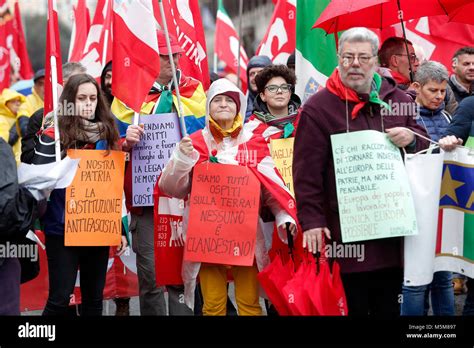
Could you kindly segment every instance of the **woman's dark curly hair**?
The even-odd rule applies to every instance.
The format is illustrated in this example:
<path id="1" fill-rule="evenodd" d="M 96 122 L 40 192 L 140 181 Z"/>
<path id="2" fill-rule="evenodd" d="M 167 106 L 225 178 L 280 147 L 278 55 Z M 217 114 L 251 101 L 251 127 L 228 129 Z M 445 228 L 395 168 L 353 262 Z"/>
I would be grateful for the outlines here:
<path id="1" fill-rule="evenodd" d="M 263 93 L 266 85 L 268 81 L 275 77 L 282 77 L 286 82 L 294 87 L 296 82 L 296 76 L 293 70 L 289 69 L 286 65 L 271 65 L 266 67 L 258 73 L 255 77 L 255 81 L 257 88 L 258 93 Z M 294 90 L 294 88 L 291 89 Z"/>

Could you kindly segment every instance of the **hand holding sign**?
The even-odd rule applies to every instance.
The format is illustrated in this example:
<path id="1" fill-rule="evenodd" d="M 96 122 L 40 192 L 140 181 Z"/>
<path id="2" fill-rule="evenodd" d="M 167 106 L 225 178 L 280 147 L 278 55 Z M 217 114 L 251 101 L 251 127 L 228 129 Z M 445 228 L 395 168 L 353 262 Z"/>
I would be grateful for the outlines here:
<path id="1" fill-rule="evenodd" d="M 182 138 L 179 144 L 179 150 L 185 155 L 189 157 L 191 157 L 192 154 L 194 149 L 191 138 L 189 137 L 185 137 L 183 138 Z"/>
<path id="2" fill-rule="evenodd" d="M 132 125 L 128 126 L 126 133 L 126 138 L 124 143 L 123 146 L 124 151 L 129 151 L 140 141 L 141 137 L 144 133 L 144 126 L 145 125 L 141 124 L 139 126 L 135 125 Z"/>

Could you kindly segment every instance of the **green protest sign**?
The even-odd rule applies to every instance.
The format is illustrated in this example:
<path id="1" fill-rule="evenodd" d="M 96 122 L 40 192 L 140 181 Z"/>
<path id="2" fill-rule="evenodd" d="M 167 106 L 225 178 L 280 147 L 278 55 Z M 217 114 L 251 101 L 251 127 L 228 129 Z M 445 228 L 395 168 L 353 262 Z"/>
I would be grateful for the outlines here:
<path id="1" fill-rule="evenodd" d="M 389 140 L 386 134 L 371 130 L 331 135 L 333 155 L 342 240 L 344 242 L 351 242 L 409 235 L 414 235 L 418 233 L 414 205 L 406 172 L 399 149 Z"/>

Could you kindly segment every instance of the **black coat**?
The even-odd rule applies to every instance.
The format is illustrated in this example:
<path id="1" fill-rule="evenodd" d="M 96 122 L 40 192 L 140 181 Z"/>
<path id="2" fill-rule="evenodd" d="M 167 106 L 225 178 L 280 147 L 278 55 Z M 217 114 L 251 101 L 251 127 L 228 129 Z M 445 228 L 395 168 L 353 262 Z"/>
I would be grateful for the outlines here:
<path id="1" fill-rule="evenodd" d="M 0 138 L 0 197 L 0 243 L 5 243 L 6 241 L 19 242 L 23 239 L 31 227 L 36 217 L 37 209 L 37 202 L 27 189 L 19 188 L 18 184 L 17 169 L 13 153 L 11 148 L 4 140 Z M 0 267 L 3 262 L 2 258 L 0 258 Z"/>

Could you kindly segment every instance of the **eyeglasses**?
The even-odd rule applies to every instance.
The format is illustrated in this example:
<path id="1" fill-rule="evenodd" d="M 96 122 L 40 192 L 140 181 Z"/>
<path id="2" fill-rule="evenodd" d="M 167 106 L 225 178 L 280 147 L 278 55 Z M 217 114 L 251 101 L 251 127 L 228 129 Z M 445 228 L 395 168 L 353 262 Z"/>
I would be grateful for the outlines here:
<path id="1" fill-rule="evenodd" d="M 395 54 L 393 55 L 400 56 L 409 56 L 410 61 L 413 63 L 416 63 L 414 62 L 418 61 L 418 57 L 416 56 L 417 55 L 413 53 L 409 55 L 405 54 Z"/>
<path id="2" fill-rule="evenodd" d="M 365 65 L 369 63 L 371 59 L 375 57 L 375 56 L 362 55 L 360 56 L 349 55 L 343 54 L 345 55 L 339 56 L 342 60 L 343 62 L 347 62 L 347 64 L 352 65 L 356 58 L 357 57 L 359 63 Z"/>
<path id="3" fill-rule="evenodd" d="M 280 89 L 282 92 L 283 93 L 287 93 L 291 91 L 292 85 L 290 84 L 283 84 L 279 86 L 277 85 L 269 85 L 265 87 L 266 90 L 271 93 L 274 94 L 278 92 Z"/>

